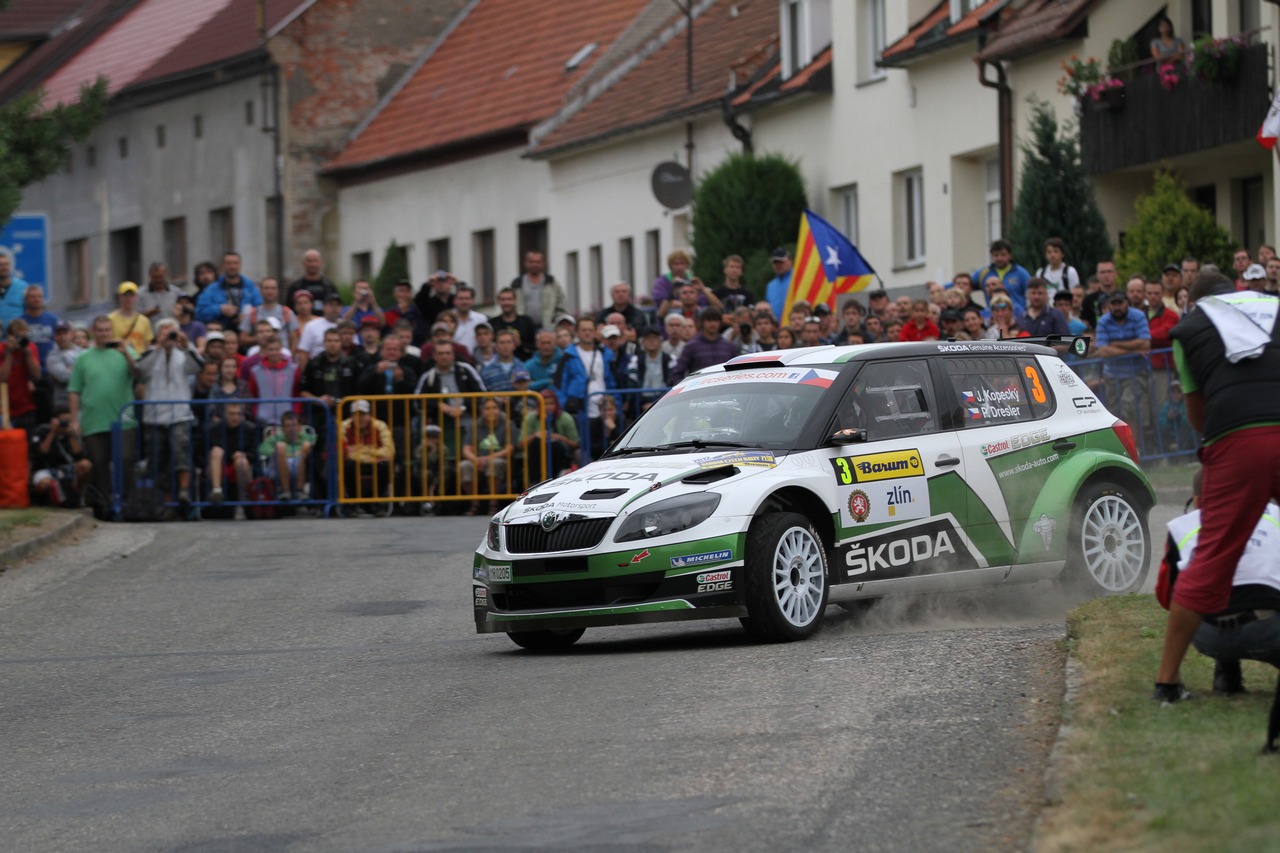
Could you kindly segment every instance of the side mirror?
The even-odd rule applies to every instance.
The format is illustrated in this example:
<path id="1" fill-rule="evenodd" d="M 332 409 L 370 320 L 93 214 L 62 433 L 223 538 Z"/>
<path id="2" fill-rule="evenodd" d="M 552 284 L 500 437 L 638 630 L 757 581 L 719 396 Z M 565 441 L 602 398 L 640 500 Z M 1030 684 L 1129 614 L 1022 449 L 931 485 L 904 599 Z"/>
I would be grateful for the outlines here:
<path id="1" fill-rule="evenodd" d="M 859 443 L 865 443 L 868 439 L 867 431 L 864 429 L 851 429 L 840 430 L 833 434 L 829 439 L 829 444 L 837 446 L 841 446 Z"/>

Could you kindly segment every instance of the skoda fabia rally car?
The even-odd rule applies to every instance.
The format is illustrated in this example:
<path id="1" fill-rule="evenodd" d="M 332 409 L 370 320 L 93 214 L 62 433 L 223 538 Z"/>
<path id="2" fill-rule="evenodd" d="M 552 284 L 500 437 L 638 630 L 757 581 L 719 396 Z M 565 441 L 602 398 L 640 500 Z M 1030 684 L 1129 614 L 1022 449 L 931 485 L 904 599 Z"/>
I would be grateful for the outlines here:
<path id="1" fill-rule="evenodd" d="M 1146 518 L 1155 496 L 1141 469 L 1129 427 L 1114 417 L 1052 347 L 1022 341 L 891 344 L 797 349 L 742 356 L 682 380 L 636 421 L 599 461 L 535 486 L 493 518 L 473 562 L 473 603 L 478 632 L 504 632 L 526 649 L 571 645 L 588 627 L 689 619 L 737 617 L 752 635 L 771 642 L 804 638 L 818 630 L 826 604 L 1056 578 L 1098 594 L 1137 590 L 1148 568 L 1150 547 Z"/>

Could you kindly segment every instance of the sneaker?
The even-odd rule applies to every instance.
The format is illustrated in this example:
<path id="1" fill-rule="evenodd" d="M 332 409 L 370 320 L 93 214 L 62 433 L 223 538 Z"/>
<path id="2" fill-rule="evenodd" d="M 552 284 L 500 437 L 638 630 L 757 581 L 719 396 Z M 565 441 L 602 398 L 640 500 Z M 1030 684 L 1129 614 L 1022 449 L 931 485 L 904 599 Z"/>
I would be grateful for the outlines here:
<path id="1" fill-rule="evenodd" d="M 293 501 L 293 493 L 288 491 L 282 490 L 278 494 L 278 500 L 281 502 L 288 503 Z"/>
<path id="2" fill-rule="evenodd" d="M 224 493 L 222 488 L 215 488 L 211 490 L 210 497 L 210 503 L 216 506 L 221 504 L 224 498 Z"/>
<path id="3" fill-rule="evenodd" d="M 1157 682 L 1151 698 L 1164 704 L 1169 704 L 1193 699 L 1194 695 L 1181 683 L 1168 684 Z"/>
<path id="4" fill-rule="evenodd" d="M 422 514 L 426 515 L 434 512 L 434 504 L 428 501 L 420 504 Z"/>
<path id="5" fill-rule="evenodd" d="M 189 495 L 185 490 L 180 492 L 177 497 L 178 509 L 183 516 L 186 516 L 191 506 L 191 500 Z"/>
<path id="6" fill-rule="evenodd" d="M 1229 660 L 1224 661 L 1215 660 L 1213 684 L 1213 693 L 1223 695 L 1233 695 L 1245 693 L 1245 689 L 1240 662 Z"/>

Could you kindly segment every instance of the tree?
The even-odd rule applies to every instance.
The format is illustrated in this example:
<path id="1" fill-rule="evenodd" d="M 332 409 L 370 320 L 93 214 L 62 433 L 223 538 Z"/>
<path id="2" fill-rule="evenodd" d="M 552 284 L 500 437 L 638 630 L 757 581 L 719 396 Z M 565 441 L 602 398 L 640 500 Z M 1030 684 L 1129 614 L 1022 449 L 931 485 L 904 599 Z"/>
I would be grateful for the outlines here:
<path id="1" fill-rule="evenodd" d="M 1043 264 L 1043 245 L 1049 237 L 1060 237 L 1067 246 L 1067 261 L 1080 273 L 1082 281 L 1095 268 L 1097 261 L 1112 258 L 1113 248 L 1090 181 L 1081 162 L 1075 127 L 1069 122 L 1060 129 L 1052 108 L 1046 102 L 1034 98 L 1028 99 L 1031 106 L 1031 139 L 1020 142 L 1024 161 L 1017 199 L 1009 234 L 1016 260 L 1032 271 Z"/>
<path id="2" fill-rule="evenodd" d="M 375 299 L 379 305 L 386 305 L 391 304 L 394 298 L 394 287 L 400 280 L 410 280 L 405 248 L 397 246 L 393 240 L 389 245 L 382 264 L 376 277 L 372 284 Z"/>
<path id="3" fill-rule="evenodd" d="M 737 253 L 745 259 L 743 282 L 748 290 L 759 296 L 772 274 L 769 258 L 772 249 L 780 245 L 793 247 L 799 228 L 800 218 L 807 205 L 804 183 L 796 163 L 778 155 L 757 156 L 736 153 L 704 176 L 696 189 L 693 202 L 693 226 L 694 274 L 713 287 L 722 282 L 722 264 L 724 257 Z"/>
<path id="4" fill-rule="evenodd" d="M 74 104 L 59 104 L 48 110 L 42 109 L 43 91 L 35 90 L 21 95 L 0 107 L 0 227 L 5 224 L 22 203 L 22 189 L 63 169 L 68 160 L 70 145 L 84 141 L 105 115 L 108 98 L 107 79 L 100 76 L 94 84 L 82 86 L 79 101 Z"/>
<path id="5" fill-rule="evenodd" d="M 1135 222 L 1126 233 L 1124 244 L 1117 259 L 1118 269 L 1123 276 L 1141 273 L 1158 279 L 1164 265 L 1171 262 L 1178 263 L 1184 257 L 1196 257 L 1203 264 L 1214 263 L 1224 270 L 1230 270 L 1234 245 L 1229 233 L 1218 225 L 1213 214 L 1196 204 L 1190 199 L 1180 178 L 1171 170 L 1161 169 L 1156 172 L 1152 192 L 1139 197 L 1135 204 Z"/>

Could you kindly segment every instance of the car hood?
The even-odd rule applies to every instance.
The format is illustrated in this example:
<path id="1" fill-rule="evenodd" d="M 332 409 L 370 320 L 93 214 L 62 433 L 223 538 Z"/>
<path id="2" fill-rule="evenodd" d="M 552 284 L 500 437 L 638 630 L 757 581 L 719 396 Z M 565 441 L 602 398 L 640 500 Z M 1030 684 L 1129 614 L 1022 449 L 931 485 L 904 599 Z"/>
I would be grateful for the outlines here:
<path id="1" fill-rule="evenodd" d="M 705 450 L 686 454 L 615 458 L 600 460 L 558 478 L 538 485 L 508 507 L 501 516 L 503 523 L 531 523 L 547 510 L 593 517 L 616 515 L 645 494 L 660 490 L 662 498 L 690 491 L 704 491 L 727 484 L 735 484 L 778 466 L 780 460 L 771 451 L 751 449 L 720 451 Z"/>

